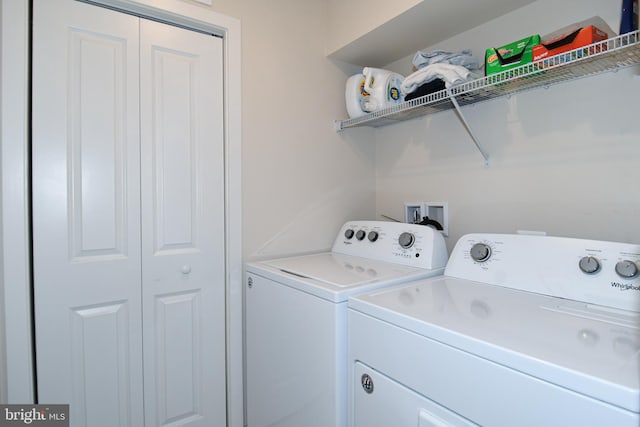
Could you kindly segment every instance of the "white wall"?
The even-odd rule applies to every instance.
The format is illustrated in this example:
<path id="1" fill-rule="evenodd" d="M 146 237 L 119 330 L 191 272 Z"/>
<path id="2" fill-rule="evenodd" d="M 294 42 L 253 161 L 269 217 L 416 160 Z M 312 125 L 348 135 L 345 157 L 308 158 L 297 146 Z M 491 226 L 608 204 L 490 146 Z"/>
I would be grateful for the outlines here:
<path id="1" fill-rule="evenodd" d="M 314 0 L 280 0 L 269 2 L 257 0 L 214 0 L 213 10 L 240 19 L 242 27 L 243 135 L 243 244 L 245 259 L 265 258 L 283 254 L 321 250 L 330 247 L 339 228 L 345 221 L 356 218 L 371 219 L 375 209 L 374 145 L 367 138 L 341 137 L 334 130 L 333 123 L 335 119 L 346 116 L 344 101 L 344 84 L 352 68 L 328 60 L 325 55 L 325 34 L 329 32 L 327 2 Z"/>
<path id="2" fill-rule="evenodd" d="M 640 124 L 636 107 L 640 90 L 640 70 L 635 68 L 584 79 L 465 107 L 463 111 L 490 158 L 490 168 L 483 168 L 483 161 L 453 110 L 379 129 L 376 134 L 376 213 L 402 218 L 404 201 L 448 201 L 450 219 L 448 244 L 450 249 L 462 234 L 478 231 L 511 233 L 520 230 L 544 230 L 547 234 L 640 243 L 640 186 Z M 444 49 L 455 51 L 470 47 L 476 56 L 483 58 L 485 47 L 504 44 L 535 33 L 546 34 L 571 23 L 600 14 L 616 32 L 619 26 L 620 3 L 607 0 L 566 1 L 538 0 L 530 5 L 425 50 Z M 387 66 L 405 75 L 409 73 L 411 56 Z"/>
<path id="3" fill-rule="evenodd" d="M 640 169 L 633 162 L 640 157 L 639 132 L 635 102 L 628 94 L 638 92 L 639 78 L 637 68 L 594 77 L 462 108 L 492 160 L 487 169 L 453 111 L 379 129 L 359 128 L 336 134 L 332 128 L 333 119 L 347 117 L 344 108 L 344 81 L 354 68 L 325 59 L 326 34 L 331 33 L 329 2 L 310 0 L 279 0 L 275 2 L 215 0 L 212 9 L 242 20 L 243 49 L 243 242 L 245 260 L 327 248 L 341 222 L 352 218 L 382 219 L 382 214 L 401 218 L 404 201 L 449 201 L 450 248 L 462 234 L 473 231 L 513 232 L 518 229 L 544 230 L 550 234 L 624 241 L 640 241 L 640 228 L 633 224 L 640 211 L 637 185 Z M 548 33 L 573 22 L 599 14 L 617 31 L 620 10 L 618 2 L 604 0 L 566 1 L 540 0 L 432 47 L 425 40 L 425 50 L 440 48 L 454 50 L 469 48 L 481 59 L 487 46 L 503 44 L 532 33 Z M 408 75 L 411 56 L 387 67 Z"/>
<path id="4" fill-rule="evenodd" d="M 328 0 L 329 6 L 329 21 L 333 27 L 325 36 L 325 45 L 327 52 L 332 52 L 355 40 L 423 1 L 424 0 Z"/>

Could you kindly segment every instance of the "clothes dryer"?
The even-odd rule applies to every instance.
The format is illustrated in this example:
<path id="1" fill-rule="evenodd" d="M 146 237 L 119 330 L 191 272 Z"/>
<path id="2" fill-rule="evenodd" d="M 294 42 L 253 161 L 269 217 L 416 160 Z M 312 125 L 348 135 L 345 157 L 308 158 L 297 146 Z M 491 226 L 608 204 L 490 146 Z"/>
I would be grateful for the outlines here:
<path id="1" fill-rule="evenodd" d="M 349 303 L 350 417 L 354 427 L 418 426 L 423 427 L 469 426 L 474 425 L 503 427 L 524 426 L 540 427 L 593 426 L 638 427 L 640 421 L 640 245 L 543 236 L 472 234 L 460 239 L 452 253 L 443 276 L 410 282 L 390 289 L 374 291 L 351 297 Z"/>
<path id="2" fill-rule="evenodd" d="M 341 228 L 330 252 L 298 256 L 248 263 L 246 269 L 245 307 L 246 313 L 246 387 L 247 423 L 249 427 L 277 426 L 282 427 L 347 427 L 347 299 L 351 295 L 413 280 L 442 274 L 448 257 L 444 240 L 441 233 L 429 227 L 412 224 L 372 221 L 350 221 Z"/>

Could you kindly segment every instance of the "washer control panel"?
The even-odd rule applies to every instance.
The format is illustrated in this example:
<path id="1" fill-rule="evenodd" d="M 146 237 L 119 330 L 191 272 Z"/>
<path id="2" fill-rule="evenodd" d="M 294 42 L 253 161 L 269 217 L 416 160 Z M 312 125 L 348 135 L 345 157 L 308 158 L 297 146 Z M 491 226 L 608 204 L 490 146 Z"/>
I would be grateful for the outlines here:
<path id="1" fill-rule="evenodd" d="M 470 234 L 462 237 L 457 243 L 448 262 L 445 275 L 584 302 L 640 312 L 640 245 L 559 237 L 526 235 L 492 234 Z"/>
<path id="2" fill-rule="evenodd" d="M 445 241 L 441 233 L 430 227 L 421 225 L 380 221 L 350 221 L 343 225 L 336 238 L 332 250 L 334 252 L 406 265 L 429 269 L 443 268 L 446 264 L 448 257 Z"/>

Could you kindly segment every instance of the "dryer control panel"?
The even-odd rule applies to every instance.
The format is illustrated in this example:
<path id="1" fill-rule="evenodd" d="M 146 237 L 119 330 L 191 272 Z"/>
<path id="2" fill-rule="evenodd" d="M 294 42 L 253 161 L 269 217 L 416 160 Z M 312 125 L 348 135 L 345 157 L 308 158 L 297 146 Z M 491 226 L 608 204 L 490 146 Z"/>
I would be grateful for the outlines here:
<path id="1" fill-rule="evenodd" d="M 612 242 L 545 236 L 497 234 L 468 234 L 459 239 L 452 253 L 444 275 L 533 292 L 587 303 L 640 312 L 640 245 Z"/>
<path id="2" fill-rule="evenodd" d="M 336 237 L 332 250 L 333 252 L 390 262 L 427 269 L 441 268 L 445 266 L 448 258 L 445 241 L 441 233 L 433 228 L 424 225 L 378 221 L 351 221 L 344 224 Z"/>

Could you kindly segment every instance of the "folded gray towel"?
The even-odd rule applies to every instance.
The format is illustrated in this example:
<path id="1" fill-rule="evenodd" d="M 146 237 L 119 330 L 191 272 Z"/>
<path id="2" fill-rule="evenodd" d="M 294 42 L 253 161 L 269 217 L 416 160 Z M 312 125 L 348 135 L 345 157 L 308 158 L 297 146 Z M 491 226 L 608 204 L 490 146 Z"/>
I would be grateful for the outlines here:
<path id="1" fill-rule="evenodd" d="M 418 51 L 414 56 L 413 61 L 413 65 L 418 69 L 422 68 L 428 65 L 439 63 L 445 63 L 462 66 L 472 71 L 480 69 L 479 61 L 473 57 L 470 50 L 466 49 L 460 52 L 451 52 L 440 50 L 429 52 Z"/>

